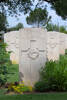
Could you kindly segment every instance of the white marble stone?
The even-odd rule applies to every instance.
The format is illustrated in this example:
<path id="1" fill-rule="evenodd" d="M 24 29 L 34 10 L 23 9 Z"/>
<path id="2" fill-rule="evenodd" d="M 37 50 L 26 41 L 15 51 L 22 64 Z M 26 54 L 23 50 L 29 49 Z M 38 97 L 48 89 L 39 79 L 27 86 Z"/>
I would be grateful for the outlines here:
<path id="1" fill-rule="evenodd" d="M 65 39 L 66 34 L 61 33 L 60 36 L 59 41 L 60 39 L 59 48 L 59 52 L 60 54 L 64 54 L 65 53 L 65 49 L 66 47 L 67 48 L 66 46 L 65 48 Z"/>
<path id="2" fill-rule="evenodd" d="M 32 87 L 37 80 L 38 82 L 39 76 L 39 72 L 40 68 L 44 66 L 47 59 L 50 60 L 58 60 L 60 54 L 64 54 L 65 53 L 65 49 L 67 49 L 67 34 L 56 32 L 47 32 L 46 30 L 39 28 L 24 28 L 26 29 L 22 29 L 18 31 L 13 31 L 5 34 L 4 37 L 4 42 L 6 42 L 8 44 L 7 49 L 7 51 L 12 51 L 11 55 L 10 56 L 11 61 L 14 63 L 19 63 L 19 68 L 20 78 L 21 82 L 23 80 L 26 85 L 32 85 Z"/>
<path id="3" fill-rule="evenodd" d="M 47 47 L 47 56 L 48 60 L 55 60 L 59 59 L 59 35 L 61 35 L 57 32 L 47 32 L 47 45 L 46 43 Z"/>
<path id="4" fill-rule="evenodd" d="M 7 51 L 11 51 L 10 58 L 10 59 L 12 62 L 13 63 L 17 63 L 18 65 L 19 61 L 19 32 L 17 31 L 11 31 L 13 32 L 9 32 L 4 35 L 4 42 L 8 44 L 6 45 L 8 45 L 6 49 Z"/>
<path id="5" fill-rule="evenodd" d="M 19 62 L 20 61 L 19 65 L 19 69 L 20 73 L 21 81 L 23 80 L 26 85 L 33 85 L 39 78 L 39 72 L 40 68 L 44 66 L 46 61 L 46 39 L 47 41 L 46 31 L 42 29 L 40 29 L 34 28 L 36 29 L 32 28 L 30 29 L 26 29 L 20 30 L 20 44 L 21 42 L 20 47 L 20 58 Z"/>

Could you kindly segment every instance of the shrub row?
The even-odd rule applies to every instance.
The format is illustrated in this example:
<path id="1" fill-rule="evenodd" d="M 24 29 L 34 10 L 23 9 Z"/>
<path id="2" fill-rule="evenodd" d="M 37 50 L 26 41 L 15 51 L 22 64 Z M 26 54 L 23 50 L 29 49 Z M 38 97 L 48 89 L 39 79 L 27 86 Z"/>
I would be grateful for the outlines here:
<path id="1" fill-rule="evenodd" d="M 53 60 L 46 62 L 46 64 L 42 69 L 41 67 L 40 74 L 40 79 L 35 85 L 35 91 L 43 92 L 48 91 L 67 91 L 67 52 L 66 50 L 65 55 L 60 55 L 59 60 L 57 61 L 51 61 Z"/>

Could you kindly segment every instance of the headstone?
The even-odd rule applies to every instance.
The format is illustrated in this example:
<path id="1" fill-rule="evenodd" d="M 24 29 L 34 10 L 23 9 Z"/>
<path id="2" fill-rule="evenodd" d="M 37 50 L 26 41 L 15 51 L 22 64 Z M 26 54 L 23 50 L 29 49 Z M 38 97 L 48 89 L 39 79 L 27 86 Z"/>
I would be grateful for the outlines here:
<path id="1" fill-rule="evenodd" d="M 8 45 L 6 49 L 7 51 L 11 51 L 10 57 L 10 61 L 11 60 L 13 64 L 18 64 L 19 62 L 19 32 L 17 31 L 11 31 L 13 32 L 9 32 L 4 35 L 4 42 L 8 44 L 6 45 Z"/>
<path id="2" fill-rule="evenodd" d="M 67 34 L 65 34 L 65 49 L 67 49 Z"/>
<path id="3" fill-rule="evenodd" d="M 20 39 L 19 43 L 20 47 L 20 57 L 19 62 L 20 60 L 19 65 L 20 77 L 21 81 L 24 81 L 24 84 L 33 86 L 35 83 L 36 82 L 39 80 L 39 71 L 41 67 L 44 67 L 47 57 L 46 56 L 46 44 L 47 38 L 46 31 L 43 29 L 34 28 L 36 29 L 32 28 L 28 29 L 29 28 L 21 30 L 20 31 Z"/>
<path id="4" fill-rule="evenodd" d="M 61 35 L 57 32 L 47 32 L 47 56 L 48 60 L 58 60 L 59 58 L 59 53 L 60 55 L 59 50 L 59 35 Z"/>
<path id="5" fill-rule="evenodd" d="M 66 34 L 61 33 L 60 36 L 59 40 L 60 40 L 59 46 L 59 50 L 60 54 L 65 54 L 65 38 Z"/>
<path id="6" fill-rule="evenodd" d="M 4 37 L 4 41 L 8 44 L 7 49 L 7 51 L 12 51 L 10 55 L 10 58 L 13 63 L 18 63 L 19 65 L 20 80 L 21 80 L 22 82 L 23 80 L 26 85 L 30 85 L 33 86 L 39 79 L 39 72 L 40 68 L 45 66 L 45 62 L 48 60 L 46 59 L 51 60 L 58 60 L 60 54 L 64 54 L 65 53 L 65 49 L 67 49 L 67 34 L 65 34 L 57 32 L 48 32 L 45 30 L 41 28 L 24 28 L 26 29 L 22 29 L 18 31 L 13 31 L 5 34 Z"/>

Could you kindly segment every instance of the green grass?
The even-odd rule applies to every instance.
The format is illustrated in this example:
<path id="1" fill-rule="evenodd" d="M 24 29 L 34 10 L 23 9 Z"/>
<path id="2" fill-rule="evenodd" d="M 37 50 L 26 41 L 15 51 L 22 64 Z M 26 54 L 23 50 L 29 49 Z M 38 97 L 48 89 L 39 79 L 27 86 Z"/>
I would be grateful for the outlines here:
<path id="1" fill-rule="evenodd" d="M 8 65 L 8 73 L 7 78 L 8 76 L 7 81 L 9 83 L 18 82 L 19 80 L 19 65 L 17 64 L 12 65 L 12 63 L 9 67 Z M 2 96 L 5 97 L 4 94 L 5 93 L 7 89 L 3 88 L 2 90 L 0 87 L 0 98 Z M 0 99 L 0 100 L 1 100 L 2 99 Z"/>
<path id="2" fill-rule="evenodd" d="M 4 89 L 0 89 L 0 96 L 4 95 L 4 93 L 8 90 L 6 89 L 2 88 Z"/>
<path id="3" fill-rule="evenodd" d="M 21 95 L 7 95 L 3 94 L 6 92 L 6 89 L 0 89 L 0 100 L 67 100 L 67 93 L 47 93 L 39 94 L 41 93 L 37 94 L 31 94 L 25 95 L 27 94 Z M 9 76 L 8 81 L 9 82 L 14 82 L 19 81 L 19 69 L 18 71 L 19 67 L 18 65 L 12 65 L 8 67 L 8 69 L 10 74 L 8 74 L 8 78 Z"/>
<path id="4" fill-rule="evenodd" d="M 8 66 L 8 73 L 9 71 L 7 82 L 10 82 L 8 83 L 13 82 L 18 82 L 19 80 L 19 65 L 15 64 L 13 65 Z"/>
<path id="5" fill-rule="evenodd" d="M 21 95 L 4 95 L 0 96 L 0 100 L 67 100 L 67 93 L 48 93 L 50 94 L 47 93 L 45 94 L 35 94 Z"/>
<path id="6" fill-rule="evenodd" d="M 8 76 L 7 81 L 9 83 L 18 82 L 19 80 L 19 65 L 17 64 L 12 65 L 8 66 L 8 73 L 7 78 Z M 3 96 L 4 98 L 4 93 L 5 93 L 7 89 L 3 88 L 2 90 L 0 87 L 0 96 Z M 1 100 L 1 99 L 0 98 L 0 100 Z"/>

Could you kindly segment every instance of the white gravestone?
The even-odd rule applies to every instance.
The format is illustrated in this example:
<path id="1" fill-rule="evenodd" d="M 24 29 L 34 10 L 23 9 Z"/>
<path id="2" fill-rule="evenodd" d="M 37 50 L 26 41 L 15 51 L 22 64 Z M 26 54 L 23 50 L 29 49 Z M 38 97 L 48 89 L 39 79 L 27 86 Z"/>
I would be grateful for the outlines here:
<path id="1" fill-rule="evenodd" d="M 48 60 L 55 60 L 59 59 L 59 53 L 60 55 L 59 48 L 59 38 L 60 34 L 57 32 L 47 32 L 47 56 Z"/>
<path id="2" fill-rule="evenodd" d="M 4 36 L 4 42 L 6 42 L 8 44 L 7 51 L 12 51 L 12 52 L 10 56 L 10 58 L 12 62 L 15 62 L 19 63 L 20 80 L 22 81 L 23 80 L 26 85 L 32 85 L 32 86 L 34 85 L 37 80 L 38 82 L 39 76 L 39 72 L 40 68 L 45 66 L 45 63 L 48 57 L 48 60 L 58 60 L 60 54 L 64 54 L 65 50 L 66 48 L 67 50 L 67 34 L 65 34 L 57 32 L 47 32 L 46 30 L 39 28 L 26 28 L 18 31 L 17 31 L 6 33 Z"/>
<path id="3" fill-rule="evenodd" d="M 67 34 L 65 34 L 65 49 L 67 49 Z"/>
<path id="4" fill-rule="evenodd" d="M 19 62 L 19 32 L 17 31 L 11 31 L 13 32 L 9 32 L 4 35 L 4 42 L 8 44 L 6 45 L 8 45 L 6 49 L 8 50 L 6 51 L 11 51 L 10 58 L 10 59 L 12 62 L 13 63 L 17 64 L 16 63 L 18 64 Z"/>
<path id="5" fill-rule="evenodd" d="M 40 68 L 44 66 L 47 58 L 46 55 L 46 39 L 47 41 L 46 37 L 47 39 L 46 32 L 44 29 L 30 28 L 32 29 L 26 29 L 20 30 L 20 43 L 19 41 L 20 45 L 19 43 L 20 47 L 20 58 L 19 62 L 20 60 L 19 66 L 20 78 L 22 82 L 23 80 L 26 85 L 31 85 L 32 87 L 35 83 L 36 82 L 37 82 L 39 78 L 39 72 Z"/>
<path id="6" fill-rule="evenodd" d="M 61 33 L 60 36 L 59 40 L 60 38 L 59 49 L 60 54 L 64 54 L 65 52 L 65 47 L 66 49 L 65 44 L 65 40 L 66 42 L 65 37 L 66 36 L 67 38 L 66 34 Z"/>

